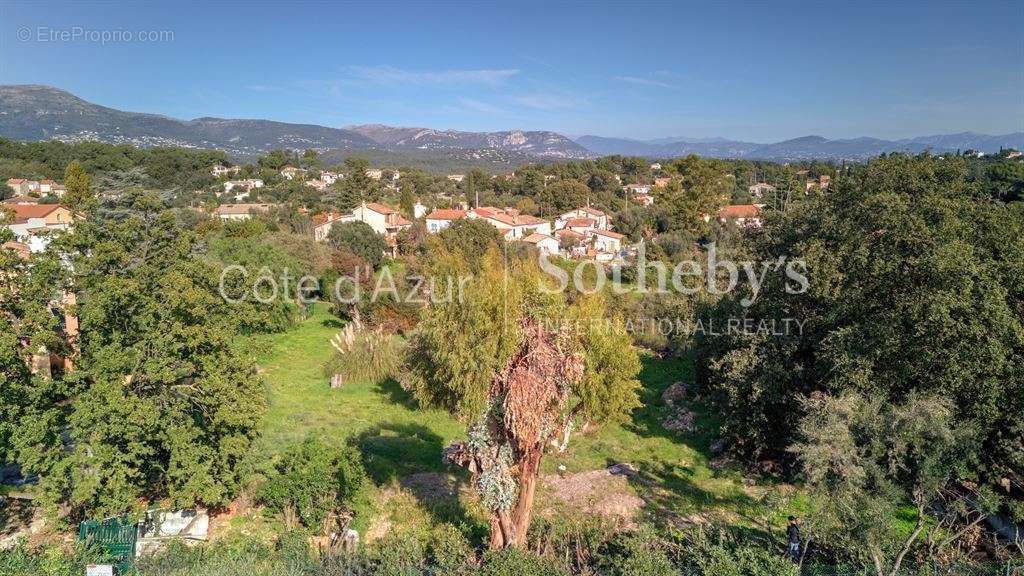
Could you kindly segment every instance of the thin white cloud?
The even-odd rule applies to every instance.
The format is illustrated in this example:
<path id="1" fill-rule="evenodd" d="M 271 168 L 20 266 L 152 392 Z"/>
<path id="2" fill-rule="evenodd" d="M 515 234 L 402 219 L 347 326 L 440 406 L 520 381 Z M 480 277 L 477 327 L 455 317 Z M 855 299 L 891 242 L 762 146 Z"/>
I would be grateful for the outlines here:
<path id="1" fill-rule="evenodd" d="M 494 87 L 504 84 L 507 80 L 521 72 L 517 69 L 486 69 L 464 70 L 416 71 L 405 70 L 389 66 L 353 66 L 348 68 L 349 74 L 357 79 L 384 84 L 392 84 L 452 86 L 461 85 L 480 85 Z"/>
<path id="2" fill-rule="evenodd" d="M 617 76 L 613 78 L 618 81 L 644 86 L 648 86 L 666 88 L 673 88 L 673 86 L 667 83 L 656 80 L 631 76 Z"/>
<path id="3" fill-rule="evenodd" d="M 505 115 L 506 111 L 499 107 L 485 102 L 470 98 L 460 98 L 459 103 L 462 109 L 485 114 L 500 115 Z"/>
<path id="4" fill-rule="evenodd" d="M 264 93 L 267 92 L 279 92 L 284 90 L 284 88 L 280 86 L 260 84 L 256 84 L 247 86 L 246 88 L 251 91 Z"/>
<path id="5" fill-rule="evenodd" d="M 553 110 L 578 108 L 585 102 L 576 98 L 547 94 L 533 94 L 513 97 L 512 101 L 522 106 L 542 110 Z"/>

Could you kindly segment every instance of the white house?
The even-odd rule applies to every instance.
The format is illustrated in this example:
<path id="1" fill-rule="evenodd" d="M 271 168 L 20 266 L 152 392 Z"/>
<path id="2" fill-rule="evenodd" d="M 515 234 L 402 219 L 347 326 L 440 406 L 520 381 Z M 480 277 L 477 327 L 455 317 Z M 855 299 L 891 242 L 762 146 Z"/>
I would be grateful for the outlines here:
<path id="1" fill-rule="evenodd" d="M 539 233 L 535 232 L 524 237 L 522 241 L 536 246 L 539 252 L 544 255 L 557 255 L 559 252 L 559 241 L 555 238 L 547 234 Z"/>
<path id="2" fill-rule="evenodd" d="M 762 198 L 766 194 L 774 192 L 777 189 L 772 185 L 765 183 L 761 182 L 755 184 L 748 187 L 748 191 L 752 197 L 757 198 Z"/>
<path id="3" fill-rule="evenodd" d="M 367 169 L 365 172 L 366 176 L 372 179 L 377 180 L 381 180 L 383 173 L 383 169 Z"/>
<path id="4" fill-rule="evenodd" d="M 411 227 L 411 222 L 402 217 L 399 211 L 389 206 L 377 203 L 364 203 L 352 211 L 355 219 L 366 223 L 378 233 L 387 236 L 397 233 L 400 229 Z"/>
<path id="5" fill-rule="evenodd" d="M 548 235 L 552 233 L 551 223 L 543 219 L 527 215 L 504 213 L 496 213 L 484 217 L 484 219 L 502 231 L 508 239 L 514 240 L 523 238 L 533 233 L 538 233 Z"/>
<path id="6" fill-rule="evenodd" d="M 649 168 L 653 171 L 658 171 L 662 169 L 662 167 L 660 163 L 652 163 Z"/>
<path id="7" fill-rule="evenodd" d="M 587 206 L 575 209 L 571 211 L 561 214 L 555 221 L 555 228 L 564 228 L 569 220 L 576 219 L 590 219 L 594 221 L 593 227 L 605 229 L 609 228 L 609 220 L 608 215 L 604 212 Z"/>
<path id="8" fill-rule="evenodd" d="M 243 188 L 248 192 L 254 189 L 261 188 L 264 184 L 261 179 L 247 179 L 243 180 L 229 180 L 224 183 L 224 193 L 230 193 L 235 188 Z"/>
<path id="9" fill-rule="evenodd" d="M 324 214 L 319 214 L 313 217 L 313 235 L 315 240 L 319 242 L 325 242 L 334 224 L 338 223 L 355 221 L 355 216 L 352 214 L 345 214 L 331 212 Z"/>
<path id="10" fill-rule="evenodd" d="M 237 174 L 240 170 L 240 166 L 226 166 L 216 165 L 212 167 L 211 172 L 214 177 L 220 177 L 225 176 L 229 174 Z"/>
<path id="11" fill-rule="evenodd" d="M 763 205 L 750 204 L 744 205 L 732 205 L 721 208 L 718 213 L 719 220 L 723 223 L 731 221 L 735 222 L 737 226 L 744 228 L 760 228 L 763 223 L 762 209 Z"/>
<path id="12" fill-rule="evenodd" d="M 564 221 L 562 228 L 586 235 L 593 230 L 598 229 L 597 220 L 590 218 L 570 218 Z"/>
<path id="13" fill-rule="evenodd" d="M 609 254 L 618 254 L 622 249 L 622 241 L 626 236 L 606 230 L 598 229 L 594 229 L 592 233 L 593 244 L 596 251 L 600 253 Z"/>
<path id="14" fill-rule="evenodd" d="M 418 202 L 413 205 L 413 212 L 414 218 L 421 218 L 427 213 L 428 207 Z"/>
<path id="15" fill-rule="evenodd" d="M 447 180 L 448 179 L 455 182 L 460 183 L 464 180 L 465 176 L 464 174 L 450 174 L 448 175 L 447 176 Z"/>
<path id="16" fill-rule="evenodd" d="M 438 232 L 450 226 L 453 221 L 466 218 L 468 213 L 464 210 L 456 209 L 436 209 L 427 215 L 425 220 L 428 231 L 432 233 Z"/>
<path id="17" fill-rule="evenodd" d="M 18 178 L 11 178 L 6 181 L 7 185 L 14 190 L 16 194 L 22 195 L 26 195 L 30 193 L 38 193 L 40 188 L 40 183 L 37 181 Z"/>
<path id="18" fill-rule="evenodd" d="M 66 187 L 52 180 L 46 179 L 39 182 L 39 193 L 58 197 L 61 198 L 66 190 Z"/>
<path id="19" fill-rule="evenodd" d="M 305 185 L 313 188 L 319 191 L 323 191 L 327 189 L 330 184 L 324 180 L 316 179 L 314 180 L 309 180 L 305 181 Z"/>
<path id="20" fill-rule="evenodd" d="M 651 186 L 642 184 L 629 184 L 623 187 L 629 197 L 639 195 L 646 195 L 650 194 Z"/>
<path id="21" fill-rule="evenodd" d="M 334 184 L 338 180 L 344 178 L 343 174 L 333 172 L 324 170 L 320 174 L 320 180 L 325 182 L 329 185 Z"/>

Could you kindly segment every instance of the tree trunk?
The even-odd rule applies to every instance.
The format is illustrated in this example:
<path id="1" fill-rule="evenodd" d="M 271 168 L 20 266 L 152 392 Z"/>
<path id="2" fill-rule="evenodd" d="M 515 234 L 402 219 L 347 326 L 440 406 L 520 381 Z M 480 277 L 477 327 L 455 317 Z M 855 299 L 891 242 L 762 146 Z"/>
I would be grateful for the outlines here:
<path id="1" fill-rule="evenodd" d="M 506 548 L 515 545 L 516 541 L 515 524 L 508 510 L 502 510 L 497 513 L 500 530 L 502 537 L 502 543 L 501 547 Z"/>
<path id="2" fill-rule="evenodd" d="M 527 533 L 531 518 L 537 478 L 539 471 L 539 465 L 543 449 L 534 448 L 531 452 L 527 453 L 520 464 L 520 479 L 518 500 L 514 509 L 515 533 L 514 545 L 520 548 L 526 548 Z"/>
<path id="3" fill-rule="evenodd" d="M 504 548 L 504 543 L 505 545 L 502 529 L 498 517 L 496 513 L 492 513 L 489 520 L 490 526 L 490 538 L 489 545 L 491 549 L 499 549 Z"/>

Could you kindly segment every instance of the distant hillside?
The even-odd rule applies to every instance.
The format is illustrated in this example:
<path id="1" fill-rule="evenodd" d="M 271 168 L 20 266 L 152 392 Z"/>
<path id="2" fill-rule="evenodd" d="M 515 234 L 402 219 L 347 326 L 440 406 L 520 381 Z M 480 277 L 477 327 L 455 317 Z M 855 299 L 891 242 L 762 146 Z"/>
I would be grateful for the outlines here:
<path id="1" fill-rule="evenodd" d="M 775 143 L 761 144 L 715 138 L 707 139 L 662 139 L 645 141 L 582 135 L 576 142 L 599 154 L 606 155 L 612 154 L 633 155 L 656 159 L 692 154 L 711 157 L 748 159 L 787 160 L 825 159 L 832 160 L 864 160 L 888 152 L 901 152 L 918 153 L 928 149 L 937 153 L 972 149 L 987 153 L 994 153 L 1005 147 L 1021 150 L 1024 146 L 1024 132 L 993 136 L 967 132 L 958 134 L 927 136 L 893 141 L 866 137 L 851 139 L 829 139 L 819 136 L 806 136 Z"/>
<path id="2" fill-rule="evenodd" d="M 237 156 L 252 156 L 277 148 L 364 149 L 377 146 L 372 140 L 352 131 L 313 125 L 291 124 L 262 120 L 238 120 L 207 118 L 185 121 L 159 115 L 121 111 L 87 102 L 67 92 L 50 87 L 29 85 L 25 86 L 0 86 L 0 135 L 21 140 L 46 140 L 55 139 L 72 142 L 90 140 L 146 146 L 173 146 L 220 149 Z"/>
<path id="3" fill-rule="evenodd" d="M 90 103 L 65 91 L 50 87 L 34 85 L 0 86 L 0 135 L 19 140 L 45 140 L 56 139 L 69 142 L 92 140 L 141 146 L 174 146 L 221 149 L 236 157 L 251 157 L 279 148 L 351 151 L 393 151 L 424 150 L 450 154 L 458 161 L 481 157 L 486 159 L 498 156 L 501 163 L 510 158 L 586 158 L 594 155 L 568 138 L 553 132 L 526 132 L 516 131 L 481 133 L 436 130 L 421 128 L 395 128 L 377 125 L 349 129 L 251 119 L 200 118 L 186 121 L 159 115 L 122 111 Z"/>
<path id="4" fill-rule="evenodd" d="M 579 159 L 593 157 L 593 152 L 566 137 L 554 132 L 544 131 L 467 132 L 451 130 L 438 130 L 427 128 L 413 128 L 393 127 L 375 124 L 371 125 L 350 126 L 349 129 L 369 138 L 380 145 L 395 150 L 449 150 L 490 149 L 548 158 Z"/>
<path id="5" fill-rule="evenodd" d="M 294 124 L 258 119 L 203 118 L 182 120 L 160 115 L 122 111 L 90 103 L 60 89 L 35 85 L 0 86 L 0 136 L 30 141 L 55 139 L 68 142 L 93 140 L 142 146 L 175 146 L 223 150 L 236 158 L 251 158 L 279 148 L 300 149 L 310 148 L 338 156 L 360 153 L 452 167 L 486 167 L 495 171 L 538 160 L 579 159 L 616 154 L 662 159 L 694 154 L 710 157 L 777 160 L 829 159 L 834 160 L 864 160 L 885 152 L 902 151 L 914 153 L 929 149 L 940 152 L 971 149 L 995 153 L 1002 147 L 1024 148 L 1024 132 L 993 136 L 971 133 L 924 136 L 895 141 L 867 138 L 832 140 L 819 136 L 807 136 L 775 143 L 763 144 L 717 138 L 664 138 L 646 141 L 583 135 L 574 141 L 551 131 L 468 132 L 425 128 L 394 127 L 376 124 L 336 128 L 307 124 Z"/>
<path id="6" fill-rule="evenodd" d="M 753 143 L 716 138 L 712 139 L 662 139 L 647 141 L 591 136 L 583 136 L 576 139 L 576 142 L 601 155 L 615 154 L 656 158 L 667 158 L 694 154 L 711 157 L 730 158 L 741 158 L 761 145 Z"/>

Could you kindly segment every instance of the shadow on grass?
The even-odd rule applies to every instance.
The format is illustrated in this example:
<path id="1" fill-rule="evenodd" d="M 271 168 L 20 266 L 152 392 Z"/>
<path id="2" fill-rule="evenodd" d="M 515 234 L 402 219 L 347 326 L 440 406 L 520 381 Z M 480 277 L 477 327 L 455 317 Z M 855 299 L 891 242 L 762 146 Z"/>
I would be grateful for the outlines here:
<path id="1" fill-rule="evenodd" d="M 403 389 L 399 383 L 393 378 L 388 378 L 378 383 L 375 389 L 375 391 L 385 397 L 390 403 L 401 405 L 407 408 L 415 410 L 419 408 L 413 395 L 409 392 Z"/>
<path id="2" fill-rule="evenodd" d="M 460 488 L 467 480 L 463 474 L 450 475 L 442 461 L 443 439 L 427 427 L 416 424 L 384 424 L 368 429 L 351 440 L 361 451 L 367 472 L 373 481 L 378 485 L 397 483 L 412 494 L 419 506 L 429 513 L 435 522 L 448 522 L 462 529 L 473 539 L 481 541 L 487 529 L 479 525 L 469 514 L 459 499 Z"/>
<path id="3" fill-rule="evenodd" d="M 725 495 L 720 495 L 703 488 L 693 480 L 695 471 L 694 467 L 658 459 L 637 465 L 638 473 L 627 477 L 645 503 L 646 509 L 667 520 L 679 528 L 710 521 L 719 524 L 725 519 L 730 531 L 745 538 L 772 541 L 771 529 L 763 517 L 766 511 L 762 503 L 738 488 Z M 726 510 L 748 521 L 754 527 L 741 525 L 726 518 L 716 518 L 716 514 L 704 515 L 707 510 L 718 511 Z"/>
<path id="4" fill-rule="evenodd" d="M 634 411 L 632 421 L 625 425 L 626 429 L 644 438 L 663 437 L 678 443 L 683 443 L 699 452 L 706 459 L 710 459 L 710 446 L 713 440 L 710 433 L 717 425 L 699 402 L 687 402 L 687 407 L 694 412 L 697 419 L 698 432 L 684 435 L 666 429 L 661 422 L 667 414 L 668 409 L 662 400 L 663 392 L 675 382 L 694 383 L 692 361 L 688 358 L 673 358 L 663 359 L 646 355 L 642 360 L 642 368 L 639 377 L 642 384 L 640 392 L 641 407 Z"/>
<path id="5" fill-rule="evenodd" d="M 339 329 L 343 328 L 346 324 L 341 319 L 333 318 L 326 318 L 321 321 L 321 325 L 326 328 Z"/>

